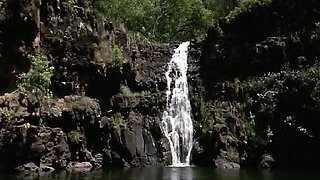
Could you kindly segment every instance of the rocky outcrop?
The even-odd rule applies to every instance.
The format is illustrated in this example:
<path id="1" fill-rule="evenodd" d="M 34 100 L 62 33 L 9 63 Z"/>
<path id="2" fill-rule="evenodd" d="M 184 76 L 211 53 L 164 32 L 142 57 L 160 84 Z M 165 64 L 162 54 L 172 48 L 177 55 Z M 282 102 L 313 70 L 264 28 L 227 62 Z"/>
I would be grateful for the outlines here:
<path id="1" fill-rule="evenodd" d="M 89 98 L 74 96 L 65 97 L 64 99 L 51 100 L 44 103 L 45 105 L 40 107 L 35 101 L 31 103 L 34 97 L 30 94 L 25 94 L 16 92 L 1 97 L 1 145 L 0 150 L 1 157 L 6 163 L 5 167 L 9 169 L 18 166 L 18 170 L 26 169 L 25 163 L 29 164 L 32 163 L 40 168 L 31 168 L 30 170 L 45 170 L 49 168 L 59 169 L 67 167 L 72 160 L 94 162 L 96 161 L 86 147 L 86 140 L 83 132 L 83 127 L 87 125 L 92 124 L 100 117 L 101 112 L 97 102 Z M 29 104 L 36 104 L 33 107 Z M 7 114 L 13 114 L 10 116 Z"/>
<path id="2" fill-rule="evenodd" d="M 74 96 L 68 96 L 58 99 L 53 99 L 46 101 L 40 106 L 32 94 L 28 94 L 17 92 L 0 97 L 1 110 L 0 155 L 4 162 L 8 162 L 5 167 L 9 169 L 15 168 L 20 171 L 32 171 L 36 172 L 51 169 L 62 169 L 64 168 L 75 171 L 79 170 L 84 171 L 93 168 L 99 168 L 103 165 L 134 166 L 160 165 L 165 163 L 164 153 L 169 150 L 165 140 L 162 135 L 159 123 L 160 121 L 159 109 L 152 107 L 154 102 L 150 101 L 147 96 L 135 97 L 130 98 L 123 96 L 120 100 L 137 99 L 133 106 L 122 106 L 114 104 L 116 113 L 108 117 L 102 116 L 99 102 L 88 97 Z M 145 104 L 146 100 L 151 104 Z M 30 167 L 30 163 L 35 166 Z M 147 111 L 148 108 L 153 111 Z M 119 94 L 116 98 L 120 98 Z"/>

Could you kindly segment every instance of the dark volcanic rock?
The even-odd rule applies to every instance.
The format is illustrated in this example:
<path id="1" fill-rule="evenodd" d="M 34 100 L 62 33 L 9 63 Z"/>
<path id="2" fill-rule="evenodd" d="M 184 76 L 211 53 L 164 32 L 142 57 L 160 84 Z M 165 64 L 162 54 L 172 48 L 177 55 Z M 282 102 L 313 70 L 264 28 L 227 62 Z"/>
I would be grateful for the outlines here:
<path id="1" fill-rule="evenodd" d="M 151 116 L 144 116 L 137 112 L 140 102 L 133 106 L 119 106 L 121 111 L 123 107 L 129 111 L 127 115 L 108 117 L 101 117 L 100 107 L 96 100 L 87 97 L 75 96 L 67 96 L 61 99 L 53 99 L 43 102 L 42 106 L 29 111 L 27 107 L 20 105 L 29 101 L 19 101 L 22 93 L 16 92 L 13 94 L 7 94 L 1 98 L 3 102 L 9 102 L 11 108 L 20 112 L 18 117 L 13 116 L 9 125 L 8 120 L 3 118 L 10 118 L 3 115 L 1 121 L 7 127 L 1 129 L 0 136 L 0 156 L 6 163 L 10 158 L 10 163 L 6 164 L 6 168 L 19 166 L 22 172 L 23 166 L 20 165 L 31 161 L 40 168 L 39 172 L 53 169 L 67 168 L 73 170 L 88 170 L 92 168 L 100 168 L 103 164 L 127 166 L 137 166 L 158 165 L 163 164 L 163 157 L 160 139 L 163 138 L 159 124 L 159 118 L 155 119 Z M 39 125 L 40 117 L 45 126 Z M 79 165 L 84 162 L 86 162 L 85 168 Z M 16 152 L 12 154 L 6 155 L 10 152 Z M 145 103 L 145 108 L 150 108 Z M 160 113 L 159 108 L 155 112 Z M 86 165 L 90 162 L 90 168 Z M 28 95 L 23 97 L 28 99 Z M 4 111 L 4 106 L 0 110 Z"/>
<path id="2" fill-rule="evenodd" d="M 77 172 L 85 172 L 90 171 L 93 167 L 91 163 L 89 162 L 72 162 L 68 165 L 67 169 L 70 171 Z"/>
<path id="3" fill-rule="evenodd" d="M 319 130 L 320 100 L 314 96 L 319 94 L 319 34 L 319 1 L 312 0 L 307 3 L 297 0 L 273 0 L 268 3 L 249 2 L 252 6 L 240 6 L 227 17 L 219 19 L 208 31 L 207 35 L 203 41 L 192 40 L 190 47 L 191 67 L 189 74 L 191 101 L 195 123 L 195 135 L 196 141 L 193 156 L 194 164 L 214 166 L 220 158 L 225 162 L 220 163 L 223 167 L 226 162 L 237 163 L 243 166 L 278 167 L 285 167 L 312 168 L 317 167 L 319 146 Z"/>
<path id="4" fill-rule="evenodd" d="M 275 160 L 271 155 L 267 154 L 266 154 L 264 155 L 263 155 L 262 159 L 259 165 L 260 168 L 270 168 L 274 165 L 275 161 Z"/>
<path id="5" fill-rule="evenodd" d="M 0 104 L 0 157 L 11 162 L 5 167 L 9 169 L 31 162 L 38 166 L 59 169 L 76 166 L 80 163 L 90 163 L 95 169 L 105 165 L 133 166 L 157 165 L 167 163 L 168 143 L 164 140 L 159 124 L 166 101 L 165 97 L 166 81 L 164 73 L 168 62 L 176 45 L 138 43 L 122 28 L 118 27 L 94 10 L 90 1 L 82 0 L 73 1 L 73 5 L 67 0 L 42 1 L 37 6 L 33 6 L 34 0 L 0 1 L 0 59 L 3 64 L 0 68 Z M 31 54 L 36 55 L 40 53 L 47 56 L 51 66 L 55 68 L 50 89 L 53 93 L 54 98 L 41 103 L 33 93 L 14 91 L 20 72 L 26 72 L 31 68 L 27 56 Z M 122 72 L 111 66 L 116 45 L 120 50 L 123 65 Z M 128 91 L 123 93 L 122 86 Z M 8 152 L 15 152 L 7 156 Z"/>
<path id="6" fill-rule="evenodd" d="M 215 166 L 220 169 L 239 169 L 240 167 L 240 165 L 236 163 L 231 162 L 227 162 L 223 160 L 219 159 L 217 160 L 215 160 Z"/>
<path id="7" fill-rule="evenodd" d="M 32 161 L 31 163 L 27 163 L 16 168 L 15 169 L 19 172 L 28 173 L 26 172 L 30 173 L 33 172 L 37 172 L 39 168 L 40 167 L 36 166 Z"/>

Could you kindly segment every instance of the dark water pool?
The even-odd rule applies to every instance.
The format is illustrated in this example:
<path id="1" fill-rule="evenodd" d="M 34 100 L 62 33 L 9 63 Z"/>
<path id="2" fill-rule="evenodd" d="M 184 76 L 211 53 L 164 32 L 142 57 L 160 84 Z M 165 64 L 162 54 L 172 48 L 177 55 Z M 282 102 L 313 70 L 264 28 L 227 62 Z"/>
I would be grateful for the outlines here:
<path id="1" fill-rule="evenodd" d="M 0 174 L 0 180 L 8 180 L 21 179 L 25 180 L 29 179 L 48 180 L 96 180 L 100 179 L 107 180 L 320 180 L 320 171 L 318 172 L 314 171 L 310 172 L 306 171 L 300 171 L 258 170 L 222 170 L 209 168 L 195 167 L 174 168 L 166 167 L 147 167 L 143 168 L 132 168 L 128 169 L 110 168 L 105 169 L 100 171 L 96 171 L 88 173 L 71 173 L 63 171 L 45 175 L 36 176 L 10 175 Z"/>

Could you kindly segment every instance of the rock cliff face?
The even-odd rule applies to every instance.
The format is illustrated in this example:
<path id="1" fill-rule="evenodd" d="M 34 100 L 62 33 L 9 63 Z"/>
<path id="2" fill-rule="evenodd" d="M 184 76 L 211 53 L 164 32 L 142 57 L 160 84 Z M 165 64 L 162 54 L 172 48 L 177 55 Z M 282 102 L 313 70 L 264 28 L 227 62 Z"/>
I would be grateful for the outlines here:
<path id="1" fill-rule="evenodd" d="M 103 165 L 130 166 L 162 165 L 170 163 L 170 156 L 168 143 L 162 134 L 159 123 L 166 101 L 165 96 L 166 80 L 164 74 L 165 68 L 175 45 L 163 45 L 139 43 L 123 29 L 117 27 L 94 11 L 90 2 L 85 0 L 69 1 L 65 0 L 49 1 L 23 0 L 9 1 L 0 2 L 1 11 L 0 28 L 0 51 L 1 65 L 0 73 L 1 95 L 0 106 L 0 151 L 1 163 L 0 167 L 8 169 L 16 169 L 20 171 L 50 171 L 54 169 L 88 170 L 94 168 L 99 168 Z M 54 98 L 40 103 L 35 95 L 30 93 L 15 91 L 19 73 L 28 71 L 30 67 L 27 55 L 39 53 L 47 56 L 51 64 L 55 69 L 51 87 Z M 123 63 L 121 71 L 111 68 L 116 46 L 120 49 Z"/>
<path id="2" fill-rule="evenodd" d="M 194 150 L 193 160 L 196 164 L 216 166 L 221 166 L 222 161 L 222 167 L 233 167 L 234 163 L 239 163 L 244 166 L 252 166 L 269 167 L 273 166 L 284 167 L 316 167 L 319 160 L 317 155 L 319 138 L 319 80 L 320 76 L 319 65 L 319 12 L 320 5 L 318 1 L 309 1 L 305 3 L 298 1 L 273 0 L 268 3 L 254 4 L 246 8 L 240 7 L 225 18 L 221 18 L 209 31 L 203 42 L 196 46 L 200 51 L 196 50 L 193 59 L 198 59 L 200 81 L 194 84 L 194 88 L 198 88 L 197 93 L 193 92 L 193 104 L 195 119 L 198 124 L 198 145 Z"/>

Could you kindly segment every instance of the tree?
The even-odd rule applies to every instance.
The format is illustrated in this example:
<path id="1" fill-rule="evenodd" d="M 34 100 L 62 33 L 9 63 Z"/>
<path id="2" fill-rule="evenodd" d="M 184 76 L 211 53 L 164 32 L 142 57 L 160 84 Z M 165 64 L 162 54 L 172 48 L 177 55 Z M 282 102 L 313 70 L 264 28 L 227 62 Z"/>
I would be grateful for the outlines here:
<path id="1" fill-rule="evenodd" d="M 99 0 L 97 7 L 100 11 L 104 13 L 106 17 L 117 22 L 123 23 L 127 28 L 152 41 L 168 42 L 174 40 L 187 40 L 205 33 L 207 28 L 211 24 L 212 14 L 209 10 L 205 9 L 201 0 L 142 0 L 138 1 L 134 0 Z"/>
<path id="2" fill-rule="evenodd" d="M 161 10 L 159 14 L 159 18 L 157 26 L 158 30 L 159 37 L 165 40 L 186 40 L 200 35 L 205 33 L 207 28 L 210 24 L 212 18 L 211 17 L 212 13 L 204 8 L 201 0 L 164 0 L 160 7 Z"/>
<path id="3" fill-rule="evenodd" d="M 237 6 L 241 0 L 203 0 L 203 2 L 206 8 L 210 10 L 215 13 L 215 18 L 217 18 L 225 16 Z"/>

